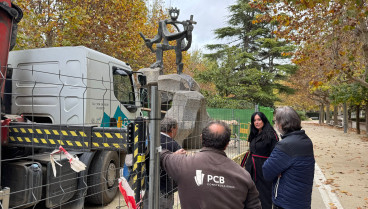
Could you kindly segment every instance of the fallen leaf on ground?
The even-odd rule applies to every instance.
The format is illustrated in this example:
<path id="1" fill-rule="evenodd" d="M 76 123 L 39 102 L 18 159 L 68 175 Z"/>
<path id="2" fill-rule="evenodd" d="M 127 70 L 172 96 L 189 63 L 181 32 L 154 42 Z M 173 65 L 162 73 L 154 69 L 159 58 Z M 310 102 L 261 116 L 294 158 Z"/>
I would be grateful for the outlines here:
<path id="1" fill-rule="evenodd" d="M 334 179 L 328 179 L 323 183 L 326 184 L 332 184 L 334 181 Z"/>
<path id="2" fill-rule="evenodd" d="M 340 190 L 340 192 L 345 194 L 349 196 L 352 196 L 352 194 L 346 191 L 342 190 Z"/>
<path id="3" fill-rule="evenodd" d="M 329 203 L 330 207 L 330 209 L 337 209 L 337 207 L 333 204 L 335 203 Z"/>

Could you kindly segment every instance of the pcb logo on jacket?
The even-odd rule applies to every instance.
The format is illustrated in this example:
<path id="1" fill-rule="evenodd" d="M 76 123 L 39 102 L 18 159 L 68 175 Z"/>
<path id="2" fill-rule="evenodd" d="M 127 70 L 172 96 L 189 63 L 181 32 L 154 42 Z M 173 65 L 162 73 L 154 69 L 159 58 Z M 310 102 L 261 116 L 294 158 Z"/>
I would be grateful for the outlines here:
<path id="1" fill-rule="evenodd" d="M 203 184 L 204 174 L 202 174 L 202 170 L 196 170 L 196 176 L 194 178 L 197 185 L 197 186 L 201 186 Z"/>
<path id="2" fill-rule="evenodd" d="M 225 178 L 222 176 L 216 176 L 208 174 L 207 175 L 207 185 L 211 186 L 215 186 L 211 184 L 216 184 L 216 185 L 220 184 L 224 184 L 225 182 Z M 203 182 L 205 174 L 202 173 L 202 170 L 196 170 L 196 176 L 194 178 L 197 185 L 198 186 L 204 185 L 203 184 Z"/>

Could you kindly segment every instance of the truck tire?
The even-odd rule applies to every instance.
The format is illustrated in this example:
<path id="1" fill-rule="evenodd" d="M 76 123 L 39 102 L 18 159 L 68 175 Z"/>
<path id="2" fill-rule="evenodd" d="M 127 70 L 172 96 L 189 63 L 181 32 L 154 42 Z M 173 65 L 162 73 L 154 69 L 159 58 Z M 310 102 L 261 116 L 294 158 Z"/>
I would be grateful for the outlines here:
<path id="1" fill-rule="evenodd" d="M 111 202 L 115 197 L 118 189 L 119 167 L 119 157 L 116 151 L 97 151 L 89 169 L 89 174 L 87 180 L 88 187 L 86 200 L 92 204 L 105 205 Z"/>

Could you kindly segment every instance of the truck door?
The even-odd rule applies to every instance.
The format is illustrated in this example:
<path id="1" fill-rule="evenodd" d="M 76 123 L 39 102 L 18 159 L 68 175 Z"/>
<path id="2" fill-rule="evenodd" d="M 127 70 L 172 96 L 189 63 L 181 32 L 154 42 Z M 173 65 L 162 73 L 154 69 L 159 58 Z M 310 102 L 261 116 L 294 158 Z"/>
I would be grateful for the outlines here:
<path id="1" fill-rule="evenodd" d="M 130 69 L 125 69 L 116 65 L 111 64 L 112 80 L 112 93 L 111 97 L 112 103 L 112 109 L 116 108 L 113 117 L 117 122 L 117 127 L 123 127 L 127 126 L 130 121 L 131 120 L 136 118 L 137 107 L 135 101 L 136 100 L 135 95 L 135 89 L 133 81 L 132 72 Z"/>
<path id="2" fill-rule="evenodd" d="M 86 98 L 86 104 L 87 108 L 86 114 L 87 122 L 103 127 L 110 127 L 110 115 L 113 114 L 113 110 L 111 108 L 111 97 L 110 88 L 111 82 L 109 72 L 109 67 L 108 63 L 103 62 L 92 59 L 88 59 L 88 64 L 87 75 L 84 79 L 87 87 L 85 94 L 83 97 Z"/>

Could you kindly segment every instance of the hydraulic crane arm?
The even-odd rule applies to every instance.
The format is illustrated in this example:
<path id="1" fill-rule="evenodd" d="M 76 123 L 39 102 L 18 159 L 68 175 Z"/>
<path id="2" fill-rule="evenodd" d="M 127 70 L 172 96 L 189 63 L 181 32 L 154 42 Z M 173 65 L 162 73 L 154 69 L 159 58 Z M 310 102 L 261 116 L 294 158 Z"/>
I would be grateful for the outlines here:
<path id="1" fill-rule="evenodd" d="M 4 85 L 6 77 L 7 69 L 7 64 L 9 51 L 14 47 L 15 43 L 17 27 L 17 23 L 23 18 L 23 14 L 20 8 L 16 5 L 12 4 L 10 0 L 0 0 L 0 63 L 1 69 L 0 80 L 1 94 L 1 98 L 3 98 L 4 90 Z"/>

